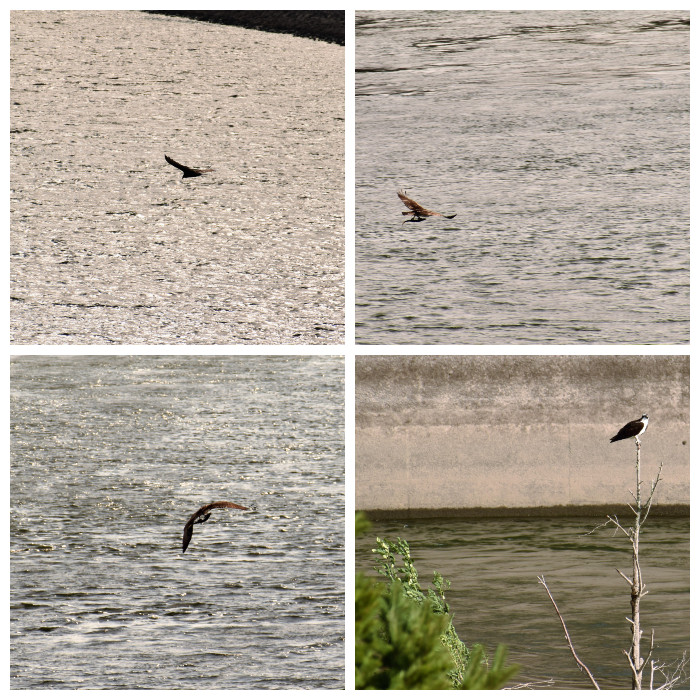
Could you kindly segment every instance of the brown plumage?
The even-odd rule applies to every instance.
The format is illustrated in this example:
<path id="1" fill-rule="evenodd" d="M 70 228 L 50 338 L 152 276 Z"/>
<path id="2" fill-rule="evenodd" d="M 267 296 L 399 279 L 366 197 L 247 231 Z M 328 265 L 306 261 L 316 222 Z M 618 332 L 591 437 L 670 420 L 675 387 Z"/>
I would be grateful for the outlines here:
<path id="1" fill-rule="evenodd" d="M 193 535 L 193 525 L 205 522 L 209 519 L 212 509 L 229 508 L 240 509 L 245 510 L 249 510 L 249 508 L 230 502 L 224 501 L 220 501 L 211 503 L 202 507 L 191 516 L 184 527 L 183 538 L 183 554 L 186 550 Z"/>
<path id="2" fill-rule="evenodd" d="M 204 173 L 213 172 L 213 169 L 199 169 L 191 168 L 187 166 L 181 164 L 169 157 L 165 154 L 165 159 L 168 163 L 175 167 L 179 169 L 183 172 L 183 178 L 194 177 L 200 176 Z"/>
<path id="3" fill-rule="evenodd" d="M 440 213 L 426 209 L 406 195 L 405 191 L 399 190 L 397 193 L 400 200 L 410 209 L 401 213 L 405 216 L 411 214 L 412 218 L 403 223 L 413 221 L 417 222 L 425 220 L 429 216 L 441 216 L 448 219 L 453 219 L 456 215 L 444 215 Z"/>

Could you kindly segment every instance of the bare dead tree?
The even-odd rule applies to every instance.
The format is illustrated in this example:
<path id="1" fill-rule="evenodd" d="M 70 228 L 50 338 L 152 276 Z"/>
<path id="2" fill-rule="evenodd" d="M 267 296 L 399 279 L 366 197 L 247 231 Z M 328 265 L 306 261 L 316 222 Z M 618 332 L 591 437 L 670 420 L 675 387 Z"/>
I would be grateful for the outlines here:
<path id="1" fill-rule="evenodd" d="M 651 658 L 654 647 L 654 629 L 649 637 L 649 648 L 645 657 L 642 652 L 643 633 L 640 614 L 641 600 L 648 592 L 643 581 L 639 552 L 640 536 L 643 526 L 649 515 L 654 494 L 661 479 L 662 463 L 652 484 L 646 501 L 642 500 L 641 459 L 641 444 L 638 436 L 635 436 L 636 448 L 636 491 L 630 494 L 634 497 L 634 504 L 628 504 L 634 515 L 634 522 L 630 527 L 624 527 L 616 516 L 608 515 L 606 521 L 595 528 L 589 534 L 602 527 L 613 525 L 625 535 L 631 544 L 632 552 L 632 572 L 630 577 L 618 569 L 618 573 L 630 585 L 631 616 L 626 618 L 630 625 L 632 637 L 629 649 L 623 650 L 632 671 L 632 689 L 641 690 L 643 686 L 643 677 L 645 669 L 649 668 L 649 689 L 654 689 L 654 674 L 658 673 L 665 679 L 655 689 L 672 689 L 685 677 L 687 658 L 685 652 L 680 660 L 671 665 L 659 663 Z M 570 650 L 581 670 L 585 671 L 596 688 L 600 689 L 597 683 L 588 669 L 578 656 L 574 648 L 564 621 L 542 575 L 537 579 L 545 588 L 563 627 Z"/>
<path id="2" fill-rule="evenodd" d="M 654 648 L 654 634 L 653 629 L 650 637 L 649 650 L 645 659 L 642 654 L 642 641 L 643 633 L 640 617 L 641 600 L 648 592 L 643 581 L 639 552 L 640 532 L 649 514 L 654 493 L 661 479 L 662 463 L 651 486 L 649 495 L 645 502 L 642 502 L 641 488 L 642 484 L 641 473 L 641 441 L 635 436 L 636 448 L 636 490 L 634 494 L 635 500 L 634 505 L 629 505 L 634 514 L 634 524 L 630 527 L 626 528 L 622 526 L 616 516 L 607 516 L 607 522 L 612 524 L 626 535 L 632 547 L 632 574 L 631 578 L 618 569 L 618 573 L 630 586 L 631 617 L 626 618 L 631 625 L 632 639 L 630 648 L 624 651 L 633 674 L 632 689 L 641 690 L 643 681 L 643 671 L 651 659 L 651 655 Z"/>

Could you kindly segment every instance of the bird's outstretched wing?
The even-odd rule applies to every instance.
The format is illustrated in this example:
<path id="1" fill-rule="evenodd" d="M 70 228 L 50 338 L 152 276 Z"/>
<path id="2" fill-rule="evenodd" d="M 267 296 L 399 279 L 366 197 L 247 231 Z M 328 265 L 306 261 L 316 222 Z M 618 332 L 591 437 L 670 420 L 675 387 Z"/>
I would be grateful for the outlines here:
<path id="1" fill-rule="evenodd" d="M 183 549 L 183 553 L 185 552 L 191 540 L 193 532 L 193 525 L 188 522 L 184 528 L 183 537 L 183 543 L 182 545 Z"/>
<path id="2" fill-rule="evenodd" d="M 204 173 L 209 172 L 213 172 L 213 169 L 197 169 L 189 167 L 179 163 L 165 154 L 165 160 L 171 165 L 179 169 L 183 172 L 183 178 L 200 176 Z"/>
<path id="3" fill-rule="evenodd" d="M 457 215 L 450 215 L 448 216 L 425 208 L 421 205 L 407 196 L 403 190 L 399 190 L 397 193 L 400 199 L 410 210 L 406 212 L 402 212 L 403 215 L 407 215 L 412 214 L 416 221 L 429 216 L 441 216 L 450 219 L 455 217 Z"/>
<path id="4" fill-rule="evenodd" d="M 211 503 L 202 507 L 191 516 L 184 527 L 183 536 L 183 553 L 186 551 L 193 534 L 193 525 L 200 521 L 200 518 L 208 519 L 210 511 L 214 509 L 225 508 L 232 508 L 245 510 L 249 510 L 249 508 L 230 502 L 224 501 L 220 501 Z"/>
<path id="5" fill-rule="evenodd" d="M 438 214 L 423 207 L 418 203 L 407 196 L 404 191 L 400 190 L 397 193 L 401 201 L 411 210 L 407 212 L 401 212 L 405 215 L 413 213 L 419 216 L 438 215 Z"/>

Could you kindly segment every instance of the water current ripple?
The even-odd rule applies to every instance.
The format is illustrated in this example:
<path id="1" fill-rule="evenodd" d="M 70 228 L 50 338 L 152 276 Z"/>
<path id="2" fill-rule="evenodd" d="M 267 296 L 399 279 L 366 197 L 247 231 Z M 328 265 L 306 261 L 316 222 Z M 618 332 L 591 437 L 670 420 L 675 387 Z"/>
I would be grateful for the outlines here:
<path id="1" fill-rule="evenodd" d="M 359 343 L 439 344 L 580 343 L 688 343 L 689 323 L 689 157 L 688 14 L 681 12 L 433 12 L 357 12 L 356 64 L 356 337 Z M 453 221 L 436 218 L 403 226 L 396 190 L 402 188 L 432 210 L 458 212 Z"/>

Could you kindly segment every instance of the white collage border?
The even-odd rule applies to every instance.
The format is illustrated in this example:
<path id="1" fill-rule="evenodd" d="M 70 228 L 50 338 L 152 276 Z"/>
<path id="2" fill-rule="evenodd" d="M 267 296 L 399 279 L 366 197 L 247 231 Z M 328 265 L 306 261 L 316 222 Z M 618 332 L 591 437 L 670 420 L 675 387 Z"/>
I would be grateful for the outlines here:
<path id="1" fill-rule="evenodd" d="M 354 345 L 355 260 L 354 255 L 355 173 L 354 160 L 355 134 L 354 99 L 355 10 L 427 10 L 426 3 L 408 2 L 384 2 L 378 7 L 348 2 L 312 2 L 303 4 L 303 9 L 322 10 L 344 10 L 346 14 L 345 104 L 346 148 L 345 181 L 345 236 L 346 248 L 345 271 L 345 344 L 324 346 L 294 345 L 123 345 L 119 346 L 11 345 L 9 338 L 9 299 L 4 305 L 4 318 L 6 361 L 3 413 L 8 437 L 5 452 L 8 466 L 6 480 L 6 503 L 10 496 L 9 393 L 10 359 L 16 355 L 313 355 L 343 356 L 345 361 L 345 423 L 346 511 L 345 526 L 346 548 L 345 592 L 346 616 L 345 622 L 346 642 L 345 691 L 311 691 L 334 697 L 354 692 L 354 584 L 354 542 L 355 458 L 354 381 L 355 357 L 359 355 L 689 355 L 691 367 L 691 397 L 695 396 L 694 359 L 697 337 L 691 325 L 690 345 L 451 345 L 429 346 Z M 543 2 L 536 5 L 508 2 L 486 7 L 451 1 L 430 9 L 460 10 L 485 9 L 497 11 L 518 10 L 660 10 L 659 4 L 646 1 L 633 4 L 592 2 L 583 6 L 566 3 Z M 299 9 L 299 5 L 271 2 L 264 10 Z M 149 9 L 116 2 L 104 9 L 135 10 Z M 691 656 L 696 627 L 696 606 L 691 606 Z M 67 9 L 51 4 L 40 3 L 29 7 L 15 7 L 11 9 Z M 9 8 L 4 14 L 4 34 L 9 58 Z M 5 597 L 9 603 L 9 556 L 6 556 Z M 95 10 L 95 5 L 78 2 L 70 6 L 72 10 Z M 691 562 L 696 561 L 693 521 L 691 517 Z M 691 65 L 697 53 L 691 28 Z M 9 634 L 5 634 L 6 661 L 9 669 Z M 9 292 L 9 255 L 5 268 L 6 288 Z M 262 9 L 243 2 L 234 9 Z M 208 9 L 231 9 L 230 5 L 213 4 Z M 4 119 L 6 123 L 5 134 L 9 133 L 9 113 L 6 109 Z M 26 694 L 44 698 L 40 691 L 21 691 Z M 691 465 L 695 463 L 696 452 L 691 441 Z M 175 3 L 171 9 L 189 9 L 186 4 Z M 696 423 L 691 400 L 691 430 Z M 547 690 L 547 698 L 565 691 Z M 5 147 L 6 161 L 9 165 L 9 139 Z M 691 176 L 691 203 L 696 189 Z M 8 88 L 4 94 L 9 95 L 9 71 L 5 72 Z M 691 285 L 691 310 L 696 296 Z M 6 550 L 9 554 L 9 534 L 6 529 Z M 696 489 L 691 480 L 691 504 Z M 691 668 L 691 688 L 697 676 Z M 276 691 L 247 691 L 265 695 Z M 9 192 L 9 166 L 5 172 Z M 691 142 L 695 131 L 691 117 Z M 232 691 L 207 691 L 216 695 Z M 672 7 L 679 10 L 691 11 L 689 7 Z M 691 81 L 691 105 L 695 93 Z M 77 691 L 82 694 L 97 691 Z"/>

